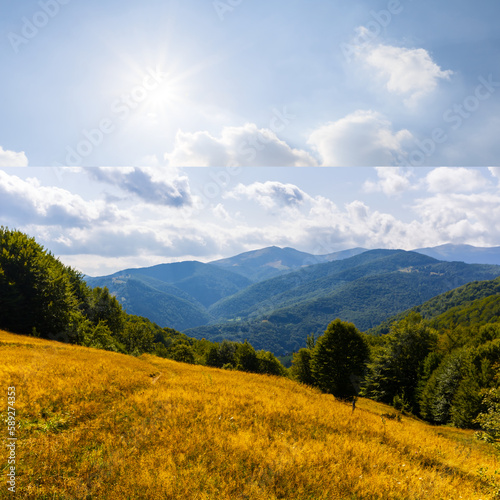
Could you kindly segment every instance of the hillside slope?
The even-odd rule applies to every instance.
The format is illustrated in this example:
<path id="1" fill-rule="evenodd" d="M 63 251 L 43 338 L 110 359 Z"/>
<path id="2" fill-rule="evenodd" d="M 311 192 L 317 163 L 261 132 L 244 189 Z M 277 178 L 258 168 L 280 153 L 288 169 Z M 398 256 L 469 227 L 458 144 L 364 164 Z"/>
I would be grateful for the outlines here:
<path id="1" fill-rule="evenodd" d="M 479 315 L 484 315 L 484 322 L 497 321 L 498 310 L 500 298 L 500 277 L 492 280 L 474 281 L 438 295 L 427 301 L 402 312 L 385 320 L 375 328 L 371 329 L 367 333 L 378 335 L 388 333 L 392 322 L 401 320 L 411 311 L 419 312 L 425 319 L 433 320 L 434 325 L 448 325 L 452 322 L 463 324 L 465 320 L 464 315 L 475 315 L 477 320 Z M 466 312 L 468 308 L 475 310 Z"/>
<path id="2" fill-rule="evenodd" d="M 471 432 L 432 427 L 404 417 L 401 422 L 390 418 L 393 409 L 361 399 L 354 414 L 350 407 L 312 389 L 285 379 L 188 365 L 144 355 L 139 358 L 0 332 L 1 365 L 0 380 L 2 387 L 15 387 L 18 423 L 16 449 L 16 498 L 180 499 L 257 500 L 395 499 L 419 500 L 462 497 L 471 500 L 489 500 L 495 498 L 495 470 L 500 469 L 500 461 L 486 445 L 474 441 Z M 6 499 L 8 493 L 3 483 L 1 496 Z"/>
<path id="3" fill-rule="evenodd" d="M 429 298 L 437 294 L 476 279 L 489 279 L 500 275 L 500 266 L 474 265 L 457 262 L 442 262 L 417 253 L 398 250 L 371 250 L 356 256 L 339 261 L 315 265 L 249 286 L 241 291 L 212 305 L 209 310 L 212 316 L 220 321 L 237 318 L 250 318 L 261 315 L 265 312 L 285 307 L 294 307 L 310 301 L 329 297 L 334 293 L 340 293 L 358 280 L 362 280 L 374 276 L 388 276 L 392 273 L 396 273 L 398 277 L 405 273 L 407 286 L 413 287 L 416 294 Z M 364 292 L 362 296 L 370 301 L 378 301 L 376 295 L 369 297 Z M 368 328 L 364 323 L 360 328 Z"/>
<path id="4" fill-rule="evenodd" d="M 163 264 L 142 268 L 126 269 L 105 277 L 91 278 L 85 278 L 91 286 L 98 281 L 101 285 L 106 279 L 112 286 L 112 280 L 117 278 L 123 280 L 132 277 L 147 277 L 170 284 L 188 294 L 196 301 L 207 307 L 225 297 L 235 293 L 251 284 L 249 279 L 235 273 L 221 269 L 216 266 L 195 261 L 186 261 L 177 263 Z"/>
<path id="5" fill-rule="evenodd" d="M 181 330 L 205 324 L 212 319 L 204 307 L 188 294 L 173 286 L 162 282 L 137 275 L 139 276 L 113 280 L 111 282 L 103 281 L 101 286 L 107 286 L 115 295 L 127 313 L 145 317 L 158 324 L 169 325 L 174 329 Z"/>
<path id="6" fill-rule="evenodd" d="M 241 341 L 246 339 L 258 349 L 265 349 L 280 355 L 295 351 L 304 346 L 307 336 L 312 333 L 317 336 L 323 333 L 329 322 L 336 318 L 352 322 L 361 330 L 373 328 L 391 316 L 424 302 L 439 294 L 474 280 L 494 278 L 500 274 L 500 266 L 466 264 L 459 262 L 442 262 L 414 252 L 377 250 L 366 252 L 343 261 L 321 264 L 250 286 L 246 289 L 213 305 L 209 311 L 214 318 L 219 317 L 219 323 L 189 329 L 184 332 L 190 336 L 220 341 L 224 338 Z"/>
<path id="7" fill-rule="evenodd" d="M 96 277 L 86 277 L 87 284 L 92 287 L 107 287 L 116 297 L 129 314 L 145 316 L 159 325 L 172 327 L 181 330 L 205 324 L 212 319 L 206 308 L 227 296 L 236 293 L 251 284 L 250 280 L 238 274 L 207 264 L 186 261 L 177 263 L 165 264 L 145 268 L 127 269 L 108 276 Z"/>

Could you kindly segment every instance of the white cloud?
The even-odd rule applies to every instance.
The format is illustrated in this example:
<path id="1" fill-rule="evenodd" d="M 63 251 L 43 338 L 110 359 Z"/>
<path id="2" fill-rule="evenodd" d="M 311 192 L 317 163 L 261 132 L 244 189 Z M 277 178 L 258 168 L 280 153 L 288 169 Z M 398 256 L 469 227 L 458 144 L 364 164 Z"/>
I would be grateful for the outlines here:
<path id="1" fill-rule="evenodd" d="M 439 193 L 447 193 L 470 192 L 487 187 L 489 183 L 482 175 L 480 171 L 461 167 L 438 167 L 428 173 L 425 180 L 430 192 Z"/>
<path id="2" fill-rule="evenodd" d="M 28 160 L 24 152 L 16 152 L 8 150 L 4 150 L 0 145 L 0 167 L 24 167 L 28 166 Z"/>
<path id="3" fill-rule="evenodd" d="M 219 203 L 212 210 L 213 214 L 218 218 L 225 221 L 229 221 L 232 220 L 231 217 L 227 211 L 224 207 L 223 204 Z"/>
<path id="4" fill-rule="evenodd" d="M 375 192 L 379 191 L 389 196 L 399 195 L 403 192 L 411 188 L 411 183 L 410 179 L 412 175 L 412 171 L 408 170 L 404 171 L 399 167 L 375 167 L 379 180 L 375 182 L 369 180 L 365 181 L 363 187 L 366 192 Z"/>
<path id="5" fill-rule="evenodd" d="M 488 167 L 488 169 L 493 176 L 500 180 L 500 167 Z"/>
<path id="6" fill-rule="evenodd" d="M 359 47 L 357 51 L 359 59 L 376 71 L 378 77 L 383 81 L 386 88 L 389 92 L 406 97 L 405 103 L 410 106 L 416 105 L 420 98 L 434 91 L 438 84 L 438 80 L 449 80 L 453 72 L 449 70 L 443 70 L 433 61 L 431 55 L 423 48 L 411 49 L 381 44 L 377 45 L 369 44 L 367 46 Z"/>
<path id="7" fill-rule="evenodd" d="M 57 178 L 57 184 L 68 188 L 50 187 L 28 176 L 38 176 L 38 169 L 23 170 L 23 179 L 0 170 L 0 210 L 5 222 L 34 236 L 64 261 L 91 275 L 101 275 L 129 267 L 137 267 L 178 260 L 209 260 L 271 245 L 288 246 L 319 254 L 352 247 L 410 249 L 452 242 L 484 246 L 500 244 L 500 192 L 486 169 L 410 169 L 392 168 L 376 168 L 377 176 L 370 188 L 387 196 L 405 192 L 404 206 L 381 196 L 371 196 L 368 201 L 355 195 L 363 184 L 357 173 L 372 169 L 345 169 L 340 178 L 347 175 L 353 185 L 341 184 L 318 190 L 318 194 L 303 188 L 324 180 L 325 169 L 293 169 L 286 174 L 286 179 L 267 181 L 262 169 L 248 169 L 248 177 L 242 176 L 221 196 L 207 199 L 206 205 L 199 207 L 193 194 L 193 204 L 179 206 L 147 201 L 147 190 L 139 191 L 145 195 L 122 196 L 112 203 L 106 203 L 102 189 L 106 184 L 92 182 L 78 183 L 78 176 L 90 172 L 83 168 Z M 143 185 L 161 185 L 186 176 L 195 190 L 196 184 L 194 169 L 141 169 Z M 114 193 L 127 188 L 137 169 L 108 167 L 97 171 L 97 177 L 107 176 L 104 182 L 117 186 Z M 464 182 L 475 186 L 473 193 L 457 190 Z M 200 169 L 202 183 L 211 171 Z M 415 187 L 422 198 L 414 200 Z M 449 183 L 460 178 L 457 186 Z M 275 175 L 281 169 L 272 169 Z"/>
<path id="8" fill-rule="evenodd" d="M 102 201 L 86 201 L 82 197 L 67 190 L 53 186 L 49 187 L 41 185 L 38 180 L 33 178 L 25 180 L 0 170 L 0 212 L 8 219 L 15 224 L 40 223 L 65 227 L 83 227 L 88 226 L 97 220 L 106 221 L 116 221 L 120 217 L 115 206 L 106 204 Z"/>
<path id="9" fill-rule="evenodd" d="M 199 131 L 194 133 L 178 131 L 173 151 L 165 154 L 165 160 L 172 166 L 277 166 L 313 166 L 317 163 L 312 156 L 305 151 L 290 147 L 287 143 L 279 139 L 273 130 L 266 128 L 258 129 L 257 125 L 248 123 L 243 126 L 235 127 L 224 127 L 220 137 L 216 137 L 205 131 Z"/>
<path id="10" fill-rule="evenodd" d="M 310 199 L 309 195 L 293 184 L 287 184 L 275 181 L 267 181 L 266 183 L 258 182 L 248 185 L 239 184 L 231 191 L 226 193 L 225 197 L 239 199 L 244 198 L 256 200 L 259 204 L 268 209 L 278 206 L 283 207 L 292 207 L 300 205 L 306 200 Z"/>
<path id="11" fill-rule="evenodd" d="M 450 193 L 444 192 L 425 199 L 418 200 L 414 207 L 416 212 L 422 220 L 422 225 L 426 228 L 427 238 L 432 245 L 449 242 L 470 244 L 481 246 L 488 246 L 498 242 L 500 235 L 500 198 L 498 194 L 482 192 L 473 194 L 457 193 Z"/>
<path id="12" fill-rule="evenodd" d="M 391 165 L 396 163 L 398 155 L 402 154 L 405 143 L 412 138 L 411 132 L 404 129 L 393 133 L 391 122 L 378 113 L 370 110 L 359 110 L 335 122 L 331 122 L 315 130 L 310 136 L 308 142 L 317 152 L 321 158 L 323 166 L 356 166 L 379 165 Z"/>
<path id="13" fill-rule="evenodd" d="M 191 204 L 192 200 L 188 181 L 187 177 L 179 174 L 177 169 L 170 167 L 88 167 L 84 170 L 96 180 L 116 186 L 125 191 L 133 194 L 148 203 L 178 207 Z"/>

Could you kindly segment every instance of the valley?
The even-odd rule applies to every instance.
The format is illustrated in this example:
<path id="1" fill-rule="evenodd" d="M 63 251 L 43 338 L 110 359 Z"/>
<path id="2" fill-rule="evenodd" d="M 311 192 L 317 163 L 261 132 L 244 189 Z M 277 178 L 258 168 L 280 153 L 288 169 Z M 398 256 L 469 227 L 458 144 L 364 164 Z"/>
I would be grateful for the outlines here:
<path id="1" fill-rule="evenodd" d="M 289 248 L 269 247 L 211 263 L 183 262 L 121 271 L 107 277 L 87 278 L 89 286 L 105 286 L 115 295 L 128 313 L 147 317 L 159 325 L 172 327 L 198 339 L 248 341 L 258 349 L 269 350 L 277 355 L 283 355 L 297 350 L 304 345 L 308 334 L 320 335 L 331 319 L 336 317 L 353 322 L 363 331 L 374 328 L 392 316 L 419 305 L 435 296 L 474 281 L 490 280 L 500 276 L 500 266 L 495 264 L 468 264 L 463 262 L 438 260 L 418 252 L 398 250 L 369 250 L 358 248 L 332 254 L 315 256 Z M 471 256 L 471 248 L 465 248 L 467 255 Z M 454 255 L 459 255 L 459 249 L 455 247 Z"/>

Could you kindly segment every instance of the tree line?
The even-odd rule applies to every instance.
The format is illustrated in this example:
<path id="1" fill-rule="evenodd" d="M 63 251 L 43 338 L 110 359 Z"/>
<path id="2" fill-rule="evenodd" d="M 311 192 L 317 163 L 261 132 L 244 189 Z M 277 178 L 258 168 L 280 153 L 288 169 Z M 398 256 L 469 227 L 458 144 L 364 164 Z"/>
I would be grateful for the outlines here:
<path id="1" fill-rule="evenodd" d="M 388 334 L 377 337 L 359 332 L 354 325 L 337 319 L 329 325 L 325 333 L 316 342 L 313 336 L 308 337 L 308 346 L 295 353 L 291 370 L 293 377 L 299 381 L 316 387 L 337 397 L 347 399 L 363 396 L 388 404 L 405 413 L 415 415 L 433 424 L 450 424 L 457 427 L 482 429 L 485 439 L 495 440 L 500 438 L 500 323 L 453 325 L 437 331 L 417 312 L 410 312 L 407 316 L 392 325 Z"/>
<path id="2" fill-rule="evenodd" d="M 2 226 L 0 230 L 0 328 L 16 333 L 134 355 L 148 353 L 182 362 L 208 365 L 259 373 L 286 375 L 286 369 L 271 352 L 257 351 L 247 342 L 211 342 L 205 339 L 193 339 L 173 329 L 161 327 L 146 318 L 127 314 L 119 302 L 106 287 L 90 288 L 86 283 L 82 273 L 64 264 L 47 251 L 31 237 L 17 230 L 11 230 Z"/>

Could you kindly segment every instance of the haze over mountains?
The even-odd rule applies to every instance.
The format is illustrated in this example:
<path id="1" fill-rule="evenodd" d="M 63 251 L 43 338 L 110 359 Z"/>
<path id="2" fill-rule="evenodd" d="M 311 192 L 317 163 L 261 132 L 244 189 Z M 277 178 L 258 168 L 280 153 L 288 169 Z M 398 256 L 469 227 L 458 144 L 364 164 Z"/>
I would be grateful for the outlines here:
<path id="1" fill-rule="evenodd" d="M 86 279 L 90 286 L 107 286 L 129 313 L 147 317 L 161 326 L 173 327 L 197 338 L 243 340 L 247 339 L 256 347 L 282 354 L 303 346 L 306 336 L 311 333 L 322 333 L 328 322 L 337 317 L 354 322 L 361 330 L 372 329 L 391 316 L 424 302 L 439 294 L 475 280 L 490 280 L 500 275 L 500 253 L 494 250 L 458 245 L 447 245 L 413 252 L 399 250 L 368 250 L 359 248 L 318 256 L 288 248 L 270 247 L 207 263 L 189 261 L 120 271 L 109 276 Z M 438 260 L 423 253 L 437 253 L 449 258 L 461 258 L 462 262 Z M 478 259 L 494 262 L 495 264 L 472 264 L 463 262 L 474 260 L 476 254 Z"/>
<path id="2" fill-rule="evenodd" d="M 470 245 L 465 245 L 445 244 L 439 246 L 416 249 L 415 251 L 435 258 L 439 260 L 452 261 L 460 261 L 468 263 L 487 264 L 495 264 L 500 265 L 500 247 L 477 247 Z"/>

